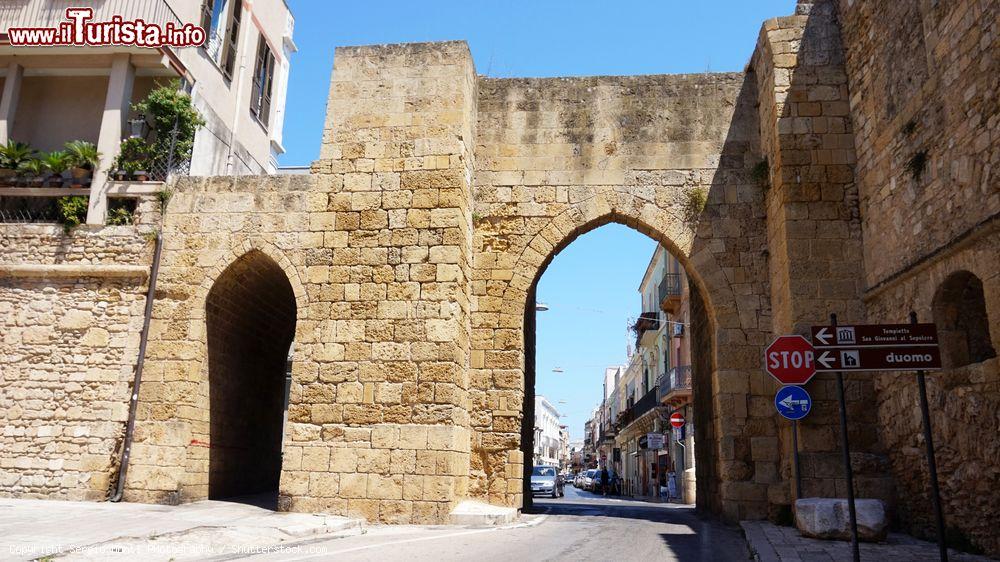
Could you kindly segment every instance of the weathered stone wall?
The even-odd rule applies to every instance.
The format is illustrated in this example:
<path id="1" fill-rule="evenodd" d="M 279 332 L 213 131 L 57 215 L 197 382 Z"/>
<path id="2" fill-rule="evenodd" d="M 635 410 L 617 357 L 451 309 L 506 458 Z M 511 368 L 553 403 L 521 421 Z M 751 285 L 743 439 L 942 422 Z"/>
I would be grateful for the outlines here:
<path id="1" fill-rule="evenodd" d="M 768 169 L 759 179 L 767 184 L 768 244 L 775 334 L 799 333 L 808 336 L 810 326 L 828 323 L 830 313 L 837 313 L 839 322 L 857 322 L 865 319 L 861 297 L 864 267 L 854 171 L 855 154 L 843 49 L 834 3 L 827 1 L 799 3 L 797 14 L 765 21 L 751 63 L 760 91 L 761 142 Z M 814 402 L 812 413 L 799 423 L 801 472 L 805 497 L 845 497 L 846 485 L 841 460 L 836 383 L 833 375 L 819 374 L 806 387 Z M 849 431 L 857 495 L 892 500 L 892 488 L 876 438 L 874 411 L 863 397 L 874 393 L 870 376 L 845 376 Z M 782 471 L 786 478 L 793 477 L 791 423 L 782 422 Z M 771 395 L 779 385 L 769 380 Z"/>
<path id="2" fill-rule="evenodd" d="M 932 307 L 947 278 L 957 272 L 969 272 L 981 280 L 993 350 L 1000 346 L 1000 245 L 998 219 L 1000 205 L 1000 4 L 986 0 L 965 0 L 950 2 L 851 2 L 843 0 L 839 3 L 845 45 L 858 161 L 856 166 L 864 237 L 867 318 L 873 322 L 906 322 L 909 310 L 916 311 L 920 320 L 941 322 Z M 999 555 L 1000 545 L 995 525 L 1000 516 L 1000 453 L 997 436 L 1000 431 L 1000 364 L 995 357 L 928 375 L 928 390 L 946 521 L 954 539 Z M 897 490 L 899 521 L 906 530 L 933 537 L 933 520 L 915 380 L 911 374 L 875 375 L 878 394 L 878 434 L 890 459 Z M 977 314 L 967 308 L 958 314 Z"/>
<path id="3" fill-rule="evenodd" d="M 146 227 L 80 227 L 67 236 L 61 226 L 0 224 L 0 427 L 0 493 L 6 496 L 104 500 L 116 473 L 128 409 L 129 391 L 137 357 L 148 270 L 153 246 L 140 231 Z"/>
<path id="4" fill-rule="evenodd" d="M 534 284 L 554 255 L 580 235 L 609 222 L 624 223 L 658 240 L 678 256 L 704 295 L 712 322 L 711 367 L 694 375 L 710 381 L 714 411 L 697 413 L 720 439 L 705 444 L 698 463 L 721 478 L 711 493 L 698 495 L 704 507 L 724 512 L 731 519 L 767 516 L 769 487 L 783 487 L 777 468 L 777 441 L 772 412 L 766 409 L 764 376 L 759 369 L 760 346 L 766 342 L 770 326 L 761 188 L 748 180 L 750 166 L 757 160 L 755 90 L 742 74 L 712 75 L 479 80 L 476 149 L 472 364 L 473 460 L 470 495 L 509 505 L 520 505 L 522 456 L 518 448 L 526 365 L 524 359 L 524 315 Z M 692 201 L 699 192 L 708 198 L 703 212 Z"/>
<path id="5" fill-rule="evenodd" d="M 262 252 L 281 267 L 296 296 L 297 319 L 293 347 L 292 384 L 280 487 L 282 509 L 350 514 L 385 522 L 444 522 L 455 503 L 466 496 L 468 453 L 469 272 L 471 257 L 471 148 L 475 84 L 468 48 L 461 43 L 337 49 L 323 151 L 311 177 L 191 180 L 179 186 L 165 221 L 162 293 L 154 313 L 156 339 L 149 352 L 151 385 L 144 385 L 127 499 L 182 502 L 214 495 L 207 468 L 215 444 L 210 425 L 210 366 L 205 359 L 213 352 L 204 330 L 206 296 L 223 270 L 248 251 Z"/>
<path id="6" fill-rule="evenodd" d="M 796 15 L 765 22 L 746 73 L 554 79 L 477 78 L 467 46 L 459 42 L 338 48 L 321 155 L 310 177 L 187 178 L 178 185 L 163 222 L 164 251 L 125 498 L 136 501 L 181 502 L 274 486 L 274 467 L 248 478 L 223 463 L 227 447 L 258 451 L 242 434 L 277 435 L 275 416 L 231 422 L 237 394 L 274 411 L 274 392 L 251 396 L 246 389 L 281 376 L 279 358 L 292 332 L 291 384 L 277 493 L 280 509 L 357 515 L 380 522 L 443 523 L 457 502 L 470 497 L 509 506 L 522 505 L 522 429 L 532 377 L 532 305 L 535 284 L 553 257 L 579 235 L 609 222 L 623 223 L 654 238 L 679 257 L 700 295 L 697 332 L 703 356 L 695 365 L 699 506 L 732 520 L 783 516 L 792 498 L 789 427 L 773 414 L 774 382 L 760 370 L 761 351 L 775 333 L 802 332 L 835 311 L 842 321 L 902 321 L 910 307 L 926 318 L 959 310 L 940 306 L 939 286 L 957 270 L 978 276 L 984 305 L 973 321 L 988 324 L 996 348 L 1000 313 L 997 230 L 997 9 L 984 0 L 937 3 L 822 2 L 801 2 Z M 0 227 L 0 312 L 4 421 L 2 493 L 100 499 L 114 473 L 141 319 L 142 294 L 151 245 L 134 228 L 82 230 L 67 239 L 51 227 Z M 997 359 L 989 357 L 930 379 L 949 521 L 974 543 L 999 551 L 990 523 L 996 516 L 998 397 Z M 859 495 L 891 499 L 897 485 L 900 520 L 912 529 L 926 529 L 926 502 L 913 388 L 908 377 L 848 377 L 850 431 Z M 822 375 L 808 386 L 816 404 L 801 434 L 805 495 L 844 496 L 834 382 Z M 269 350 L 258 378 L 240 350 Z M 865 400 L 878 389 L 878 411 Z M 927 151 L 920 174 L 914 155 Z"/>

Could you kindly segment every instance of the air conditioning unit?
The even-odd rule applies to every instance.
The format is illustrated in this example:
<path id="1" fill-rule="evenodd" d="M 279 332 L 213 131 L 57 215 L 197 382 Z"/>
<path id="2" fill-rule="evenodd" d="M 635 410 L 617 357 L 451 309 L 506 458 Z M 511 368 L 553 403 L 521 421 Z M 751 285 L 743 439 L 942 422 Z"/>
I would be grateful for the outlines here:
<path id="1" fill-rule="evenodd" d="M 680 323 L 672 323 L 673 329 L 672 333 L 674 337 L 680 337 L 684 335 L 684 324 Z"/>

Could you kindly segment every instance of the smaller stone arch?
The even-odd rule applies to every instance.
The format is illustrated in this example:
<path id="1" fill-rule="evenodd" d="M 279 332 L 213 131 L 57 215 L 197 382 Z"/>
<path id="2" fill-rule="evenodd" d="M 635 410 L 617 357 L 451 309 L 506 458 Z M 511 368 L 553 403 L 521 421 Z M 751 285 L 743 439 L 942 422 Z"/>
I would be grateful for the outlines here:
<path id="1" fill-rule="evenodd" d="M 939 285 L 933 298 L 932 305 L 933 316 L 939 332 L 943 362 L 945 367 L 952 368 L 978 363 L 997 356 L 991 337 L 983 283 L 975 274 L 966 270 L 961 270 L 952 273 Z"/>
<path id="2" fill-rule="evenodd" d="M 266 495 L 265 501 L 276 503 L 281 469 L 281 452 L 289 389 L 287 361 L 296 330 L 297 306 L 292 284 L 279 264 L 260 250 L 251 249 L 234 261 L 217 276 L 205 299 L 206 347 L 207 352 L 210 444 L 208 474 L 208 497 L 214 499 Z"/>
<path id="3" fill-rule="evenodd" d="M 204 310 L 205 300 L 216 281 L 231 264 L 235 263 L 243 257 L 253 251 L 259 252 L 274 262 L 285 275 L 292 288 L 298 312 L 298 320 L 305 320 L 308 316 L 308 296 L 297 269 L 282 251 L 272 243 L 266 240 L 249 237 L 237 241 L 210 267 L 205 272 L 206 274 L 195 295 L 195 309 Z"/>

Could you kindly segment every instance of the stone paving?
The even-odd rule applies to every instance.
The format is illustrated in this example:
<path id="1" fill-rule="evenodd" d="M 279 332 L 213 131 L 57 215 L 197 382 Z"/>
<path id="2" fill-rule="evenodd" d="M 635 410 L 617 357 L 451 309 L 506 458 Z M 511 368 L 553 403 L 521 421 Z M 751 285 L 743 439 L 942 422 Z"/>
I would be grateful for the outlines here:
<path id="1" fill-rule="evenodd" d="M 0 560 L 141 560 L 148 562 L 159 560 L 196 560 L 265 551 L 278 552 L 283 544 L 311 537 L 331 537 L 362 533 L 362 520 L 320 514 L 280 513 L 252 505 L 217 501 L 203 501 L 176 506 L 129 503 L 99 503 L 0 498 Z"/>
<path id="2" fill-rule="evenodd" d="M 850 543 L 845 541 L 823 540 L 802 537 L 794 527 L 784 527 L 761 521 L 744 521 L 740 524 L 755 560 L 759 562 L 839 562 L 851 559 Z M 936 544 L 897 533 L 890 533 L 884 543 L 860 543 L 861 561 L 896 562 L 939 561 L 938 548 Z M 986 561 L 990 558 L 949 550 L 949 560 L 963 562 Z"/>

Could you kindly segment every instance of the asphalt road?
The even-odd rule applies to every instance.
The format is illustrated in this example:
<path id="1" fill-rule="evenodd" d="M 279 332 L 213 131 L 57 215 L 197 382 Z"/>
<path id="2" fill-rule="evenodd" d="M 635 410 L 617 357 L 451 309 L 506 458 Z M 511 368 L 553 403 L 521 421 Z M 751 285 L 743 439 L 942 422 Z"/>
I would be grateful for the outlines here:
<path id="1" fill-rule="evenodd" d="M 567 486 L 565 497 L 557 499 L 539 498 L 534 501 L 540 514 L 526 517 L 526 522 L 503 528 L 429 527 L 411 526 L 374 526 L 363 535 L 338 539 L 308 541 L 302 552 L 256 557 L 252 559 L 303 560 L 439 562 L 456 561 L 490 562 L 495 561 L 671 561 L 744 561 L 750 558 L 739 530 L 696 518 L 693 508 L 671 504 L 658 504 L 605 498 Z"/>

